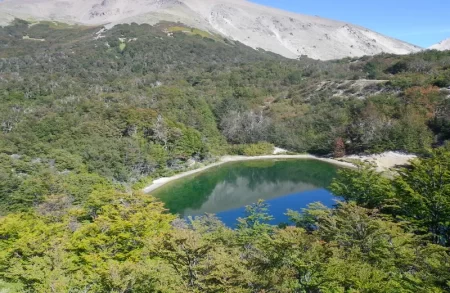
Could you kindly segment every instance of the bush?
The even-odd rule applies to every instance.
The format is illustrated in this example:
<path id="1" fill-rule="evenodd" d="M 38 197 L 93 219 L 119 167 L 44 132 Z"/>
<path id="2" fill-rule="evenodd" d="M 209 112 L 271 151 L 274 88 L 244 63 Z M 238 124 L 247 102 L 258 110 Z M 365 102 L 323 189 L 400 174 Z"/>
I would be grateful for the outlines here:
<path id="1" fill-rule="evenodd" d="M 252 144 L 235 145 L 231 147 L 231 153 L 236 155 L 253 156 L 269 155 L 273 154 L 274 146 L 274 145 L 269 143 L 263 142 L 260 143 Z"/>
<path id="2" fill-rule="evenodd" d="M 344 138 L 339 137 L 337 139 L 336 137 L 334 148 L 334 157 L 337 158 L 341 158 L 345 156 L 345 143 L 343 139 Z"/>
<path id="3" fill-rule="evenodd" d="M 394 75 L 402 72 L 406 72 L 408 69 L 408 63 L 407 63 L 404 61 L 400 61 L 396 63 L 388 68 L 386 71 L 388 73 L 394 74 Z"/>

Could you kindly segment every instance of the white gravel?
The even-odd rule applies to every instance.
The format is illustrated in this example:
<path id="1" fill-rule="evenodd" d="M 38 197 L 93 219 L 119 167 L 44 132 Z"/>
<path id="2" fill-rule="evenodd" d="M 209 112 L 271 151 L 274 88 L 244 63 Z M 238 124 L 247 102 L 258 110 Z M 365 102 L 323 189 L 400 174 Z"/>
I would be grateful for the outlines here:
<path id="1" fill-rule="evenodd" d="M 345 157 L 348 159 L 354 159 L 375 164 L 378 171 L 386 171 L 394 167 L 399 166 L 406 165 L 413 159 L 417 158 L 417 155 L 408 154 L 397 152 L 393 152 L 391 151 L 380 154 L 364 156 L 365 155 L 353 155 Z"/>
<path id="2" fill-rule="evenodd" d="M 284 154 L 288 152 L 288 150 L 277 147 L 275 147 L 273 153 L 275 155 L 280 154 Z"/>

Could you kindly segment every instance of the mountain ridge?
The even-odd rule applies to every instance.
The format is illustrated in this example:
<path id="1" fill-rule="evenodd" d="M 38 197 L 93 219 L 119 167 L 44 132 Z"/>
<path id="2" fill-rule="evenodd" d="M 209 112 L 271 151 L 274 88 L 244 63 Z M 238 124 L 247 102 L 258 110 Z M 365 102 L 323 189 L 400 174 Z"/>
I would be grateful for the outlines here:
<path id="1" fill-rule="evenodd" d="M 206 1 L 188 0 L 82 0 L 75 3 L 65 0 L 6 0 L 0 3 L 0 17 L 4 19 L 3 23 L 12 21 L 15 17 L 24 19 L 43 20 L 51 20 L 89 25 L 105 25 L 110 27 L 116 24 L 133 22 L 155 24 L 161 21 L 181 22 L 187 25 L 209 31 L 240 42 L 255 49 L 260 48 L 293 59 L 306 55 L 310 58 L 324 60 L 337 59 L 345 57 L 357 57 L 382 53 L 405 54 L 421 51 L 420 47 L 391 38 L 357 25 L 350 24 L 345 22 L 289 12 L 253 3 L 243 0 L 210 0 Z"/>
<path id="2" fill-rule="evenodd" d="M 450 38 L 449 38 L 429 47 L 429 49 L 433 49 L 442 51 L 449 50 L 450 50 Z"/>

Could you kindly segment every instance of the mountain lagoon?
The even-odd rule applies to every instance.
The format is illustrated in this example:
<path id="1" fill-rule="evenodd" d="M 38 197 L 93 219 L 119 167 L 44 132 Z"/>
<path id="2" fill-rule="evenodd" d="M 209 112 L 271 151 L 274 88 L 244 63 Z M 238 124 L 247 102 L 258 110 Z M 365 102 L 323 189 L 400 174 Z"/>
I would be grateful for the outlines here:
<path id="1" fill-rule="evenodd" d="M 216 214 L 228 227 L 235 227 L 238 218 L 245 216 L 245 207 L 263 198 L 270 206 L 269 211 L 274 217 L 272 224 L 286 223 L 288 219 L 285 214 L 288 209 L 299 210 L 314 202 L 320 202 L 327 206 L 331 206 L 336 202 L 336 198 L 327 190 L 339 167 L 331 164 L 315 160 L 278 159 L 276 160 L 246 161 L 229 163 L 209 169 L 203 172 L 180 179 L 163 186 L 150 193 L 165 203 L 166 207 L 173 213 L 179 214 L 184 217 L 204 215 L 205 213 Z"/>

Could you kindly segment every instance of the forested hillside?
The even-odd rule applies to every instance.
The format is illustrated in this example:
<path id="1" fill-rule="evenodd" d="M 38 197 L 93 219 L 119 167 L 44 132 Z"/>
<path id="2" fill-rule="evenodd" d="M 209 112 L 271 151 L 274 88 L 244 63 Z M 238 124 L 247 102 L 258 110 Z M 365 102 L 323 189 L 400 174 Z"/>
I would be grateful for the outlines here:
<path id="1" fill-rule="evenodd" d="M 263 52 L 257 52 L 238 43 L 169 23 L 153 27 L 146 25 L 122 25 L 100 33 L 100 28 L 76 27 L 55 23 L 28 24 L 18 20 L 15 25 L 1 29 L 0 71 L 1 123 L 1 206 L 14 210 L 31 207 L 49 193 L 67 193 L 82 202 L 89 192 L 69 191 L 76 181 L 88 190 L 105 181 L 130 186 L 140 180 L 181 169 L 190 157 L 200 162 L 225 153 L 244 151 L 228 145 L 269 142 L 296 152 L 307 152 L 324 155 L 332 153 L 337 140 L 344 140 L 347 153 L 392 150 L 420 152 L 449 138 L 449 93 L 446 87 L 450 86 L 450 53 L 431 51 L 404 57 L 384 55 L 372 57 L 324 62 L 305 59 L 294 61 Z"/>
<path id="2" fill-rule="evenodd" d="M 407 56 L 383 55 L 323 62 L 305 58 L 290 60 L 179 24 L 165 23 L 156 26 L 131 24 L 111 28 L 69 26 L 54 22 L 31 24 L 17 19 L 14 24 L 0 29 L 0 216 L 0 290 L 7 292 L 449 292 L 450 262 L 447 248 L 449 244 L 450 195 L 449 154 L 443 150 L 430 154 L 430 148 L 443 147 L 450 138 L 450 52 L 429 51 Z M 174 219 L 155 198 L 135 192 L 152 179 L 185 169 L 191 161 L 206 163 L 224 154 L 256 154 L 270 151 L 269 143 L 297 152 L 307 152 L 320 155 L 380 152 L 390 150 L 413 152 L 425 157 L 410 170 L 404 169 L 399 178 L 387 179 L 370 170 L 343 174 L 333 186 L 334 192 L 349 201 L 332 210 L 316 206 L 304 214 L 289 213 L 298 227 L 278 228 L 267 225 L 263 202 L 250 207 L 248 216 L 236 231 L 228 229 L 211 216 L 189 223 Z"/>

